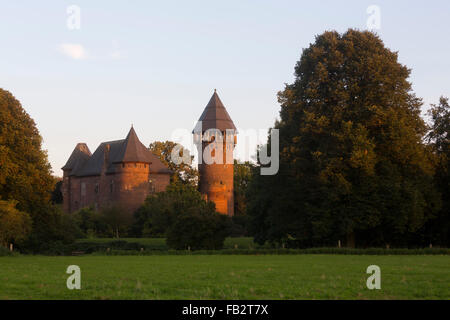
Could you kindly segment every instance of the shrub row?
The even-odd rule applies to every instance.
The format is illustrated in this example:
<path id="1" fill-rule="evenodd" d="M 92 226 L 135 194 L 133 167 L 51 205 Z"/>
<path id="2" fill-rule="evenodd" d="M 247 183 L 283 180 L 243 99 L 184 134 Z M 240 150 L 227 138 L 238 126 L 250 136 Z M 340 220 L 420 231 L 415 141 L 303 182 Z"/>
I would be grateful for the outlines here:
<path id="1" fill-rule="evenodd" d="M 211 250 L 198 250 L 194 251 L 178 250 L 127 250 L 113 249 L 93 252 L 97 255 L 275 255 L 310 254 L 332 254 L 355 255 L 450 255 L 450 249 L 446 248 L 401 249 L 394 249 L 372 248 L 363 249 L 341 248 L 310 248 L 306 249 L 233 249 Z"/>

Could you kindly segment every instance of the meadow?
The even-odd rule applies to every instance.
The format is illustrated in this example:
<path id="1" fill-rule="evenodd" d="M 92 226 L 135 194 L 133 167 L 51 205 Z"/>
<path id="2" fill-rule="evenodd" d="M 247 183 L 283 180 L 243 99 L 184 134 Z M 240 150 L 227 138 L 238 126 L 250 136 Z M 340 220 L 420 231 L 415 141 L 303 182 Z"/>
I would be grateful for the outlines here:
<path id="1" fill-rule="evenodd" d="M 85 255 L 81 256 L 40 256 L 24 255 L 5 257 L 0 257 L 0 299 L 450 299 L 450 256 L 446 255 L 312 255 L 184 255 L 120 256 Z M 381 290 L 369 290 L 366 286 L 367 277 L 366 270 L 368 266 L 375 264 L 381 268 Z M 66 286 L 67 277 L 66 270 L 69 265 L 78 265 L 81 269 L 81 290 L 69 290 Z"/>

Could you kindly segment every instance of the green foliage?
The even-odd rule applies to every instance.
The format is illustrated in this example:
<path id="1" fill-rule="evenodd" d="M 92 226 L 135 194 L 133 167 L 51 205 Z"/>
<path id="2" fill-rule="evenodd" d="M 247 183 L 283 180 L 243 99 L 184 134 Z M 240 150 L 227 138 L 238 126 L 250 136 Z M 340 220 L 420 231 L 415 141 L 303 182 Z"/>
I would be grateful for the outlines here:
<path id="1" fill-rule="evenodd" d="M 280 170 L 276 176 L 256 176 L 250 190 L 249 211 L 252 216 L 253 231 L 257 242 L 274 241 L 300 247 L 335 245 L 340 239 L 344 245 L 383 246 L 387 244 L 405 244 L 410 234 L 418 231 L 440 206 L 439 196 L 432 183 L 433 167 L 429 150 L 423 143 L 426 126 L 420 115 L 421 100 L 415 96 L 408 81 L 410 70 L 397 62 L 397 54 L 386 48 L 378 36 L 370 32 L 361 32 L 349 29 L 346 33 L 326 32 L 316 37 L 316 41 L 304 50 L 295 68 L 295 81 L 278 94 L 281 106 L 280 119 L 274 126 L 280 130 Z"/>
<path id="2" fill-rule="evenodd" d="M 120 234 L 127 235 L 128 231 L 131 226 L 133 222 L 133 217 L 120 207 L 116 206 L 109 206 L 111 207 L 102 208 L 100 212 L 101 220 L 105 223 L 108 228 L 108 235 L 114 235 L 114 237 L 119 238 Z"/>
<path id="3" fill-rule="evenodd" d="M 179 183 L 175 183 L 168 186 L 166 191 L 151 195 L 146 199 L 144 205 L 135 212 L 135 223 L 133 227 L 134 234 L 137 236 L 150 237 L 164 237 L 168 229 L 175 221 L 178 215 L 183 213 L 207 210 L 215 211 L 213 202 L 206 202 L 195 188 L 188 184 Z"/>
<path id="4" fill-rule="evenodd" d="M 435 173 L 435 182 L 441 194 L 442 202 L 442 208 L 431 221 L 428 222 L 423 231 L 424 236 L 428 242 L 440 245 L 450 246 L 450 108 L 448 98 L 441 97 L 438 105 L 431 105 L 429 112 L 431 119 L 430 131 L 427 136 L 429 143 L 434 155 L 435 164 L 436 168 Z"/>
<path id="5" fill-rule="evenodd" d="M 63 203 L 62 186 L 63 182 L 61 178 L 55 178 L 56 183 L 55 184 L 54 190 L 52 191 L 51 198 L 51 202 L 54 204 L 61 204 Z"/>
<path id="6" fill-rule="evenodd" d="M 20 211 L 16 209 L 17 202 L 12 200 L 8 201 L 0 200 L 0 246 L 8 247 L 10 243 L 15 244 L 15 243 L 24 241 L 31 231 L 32 225 L 32 221 L 29 214 Z"/>
<path id="7" fill-rule="evenodd" d="M 85 207 L 72 214 L 77 225 L 81 232 L 81 236 L 86 238 L 111 237 L 119 238 L 128 235 L 131 226 L 133 222 L 133 217 L 131 215 L 121 208 L 116 206 L 102 208 L 99 212 L 92 207 Z"/>
<path id="8" fill-rule="evenodd" d="M 177 248 L 186 248 L 190 247 L 193 250 L 200 248 L 221 248 L 224 240 L 228 233 L 229 227 L 228 218 L 220 215 L 215 212 L 215 206 L 213 202 L 205 201 L 200 193 L 192 185 L 181 183 L 175 183 L 168 186 L 166 191 L 151 195 L 147 198 L 143 206 L 136 211 L 135 216 L 135 223 L 133 227 L 133 232 L 135 236 L 152 237 L 162 237 L 167 236 L 167 243 L 170 247 Z"/>
<path id="9" fill-rule="evenodd" d="M 73 218 L 80 230 L 83 234 L 83 237 L 94 238 L 103 236 L 107 236 L 108 232 L 108 227 L 106 223 L 103 218 L 103 216 L 92 207 L 87 207 L 79 210 L 73 214 Z"/>
<path id="10" fill-rule="evenodd" d="M 223 247 L 225 238 L 228 235 L 229 221 L 227 216 L 217 213 L 213 210 L 207 207 L 203 207 L 203 210 L 190 210 L 179 215 L 175 221 L 169 228 L 167 232 L 167 243 L 170 248 L 179 250 L 186 249 L 190 250 L 209 249 L 209 250 L 220 249 Z"/>
<path id="11" fill-rule="evenodd" d="M 12 94 L 5 90 L 0 89 L 0 197 L 5 200 L 17 200 L 17 210 L 29 213 L 33 216 L 40 208 L 48 203 L 55 182 L 51 174 L 51 168 L 47 158 L 47 154 L 42 148 L 42 139 L 37 128 L 35 123 L 22 107 L 20 103 Z"/>
<path id="12" fill-rule="evenodd" d="M 171 141 L 159 142 L 161 141 L 156 141 L 150 144 L 149 149 L 157 156 L 158 156 L 163 163 L 168 166 L 168 168 L 175 173 L 171 176 L 171 182 L 176 183 L 180 182 L 188 184 L 194 187 L 196 187 L 198 183 L 198 171 L 190 165 L 194 157 L 190 155 L 190 163 L 185 163 L 185 160 L 179 164 L 174 163 L 172 160 L 172 153 L 177 144 Z M 183 158 L 183 152 L 188 152 L 184 148 L 179 151 L 179 156 Z"/>
<path id="13" fill-rule="evenodd" d="M 66 245 L 73 243 L 78 236 L 80 236 L 81 232 L 72 216 L 63 212 L 59 206 L 48 204 L 38 210 L 33 218 L 33 225 L 31 234 L 20 248 L 26 253 L 34 253 L 63 254 L 62 248 Z"/>
<path id="14" fill-rule="evenodd" d="M 233 179 L 234 187 L 234 215 L 232 219 L 231 236 L 245 236 L 248 234 L 249 222 L 249 217 L 247 214 L 247 201 L 248 203 L 247 195 L 248 187 L 251 181 L 253 176 L 252 171 L 254 167 L 255 169 L 255 164 L 248 161 L 242 163 L 235 160 L 234 163 L 234 175 Z"/>

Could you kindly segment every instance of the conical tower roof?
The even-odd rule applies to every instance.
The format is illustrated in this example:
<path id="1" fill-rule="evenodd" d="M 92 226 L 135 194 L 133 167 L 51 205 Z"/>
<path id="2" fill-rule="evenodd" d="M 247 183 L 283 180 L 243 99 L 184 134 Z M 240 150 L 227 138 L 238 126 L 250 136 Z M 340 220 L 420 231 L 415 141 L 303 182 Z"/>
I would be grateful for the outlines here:
<path id="1" fill-rule="evenodd" d="M 62 170 L 71 170 L 70 175 L 76 174 L 77 170 L 78 170 L 88 161 L 91 156 L 91 153 L 86 143 L 78 143 L 74 149 L 71 155 L 66 163 L 62 168 Z"/>
<path id="2" fill-rule="evenodd" d="M 123 143 L 121 153 L 116 157 L 115 162 L 144 162 L 150 163 L 154 159 L 151 159 L 149 150 L 140 142 L 135 131 L 132 126 L 129 132 Z"/>
<path id="3" fill-rule="evenodd" d="M 201 122 L 202 133 L 203 132 L 209 129 L 217 129 L 221 131 L 225 131 L 229 129 L 237 130 L 227 111 L 215 90 L 211 98 L 200 117 L 196 126 L 193 132 L 195 132 L 197 128 L 199 128 Z"/>
<path id="4" fill-rule="evenodd" d="M 150 167 L 150 172 L 161 173 L 172 173 L 160 160 L 160 159 L 141 143 L 133 127 L 132 126 L 126 138 L 122 140 L 103 142 L 89 158 L 81 168 L 75 172 L 75 175 L 80 176 L 100 175 L 105 162 L 105 158 L 107 158 L 106 173 L 112 173 L 115 171 L 113 164 L 118 163 L 131 162 L 148 163 Z"/>

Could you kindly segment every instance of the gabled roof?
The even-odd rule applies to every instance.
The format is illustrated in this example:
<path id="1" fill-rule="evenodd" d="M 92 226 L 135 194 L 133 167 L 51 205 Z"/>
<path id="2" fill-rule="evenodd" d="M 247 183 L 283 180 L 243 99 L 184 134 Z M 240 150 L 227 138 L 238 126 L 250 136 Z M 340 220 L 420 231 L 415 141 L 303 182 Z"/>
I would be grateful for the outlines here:
<path id="1" fill-rule="evenodd" d="M 78 143 L 74 149 L 71 155 L 66 163 L 62 168 L 62 170 L 67 171 L 65 170 L 70 170 L 69 176 L 70 175 L 72 175 L 83 166 L 88 161 L 91 156 L 91 153 L 86 143 Z"/>
<path id="2" fill-rule="evenodd" d="M 111 141 L 101 143 L 92 155 L 84 162 L 82 166 L 78 166 L 76 170 L 72 170 L 70 175 L 83 176 L 101 175 L 106 160 L 105 173 L 114 173 L 114 168 L 113 164 L 117 163 L 134 162 L 147 163 L 150 167 L 150 172 L 157 173 L 171 173 L 171 171 L 147 148 L 140 142 L 133 128 L 131 128 L 126 138 L 122 140 Z"/>
<path id="3" fill-rule="evenodd" d="M 225 131 L 226 129 L 230 129 L 237 130 L 227 111 L 215 90 L 211 98 L 200 117 L 196 126 L 193 133 L 198 129 L 201 121 L 201 127 L 203 132 L 209 129 L 217 129 L 221 131 Z"/>

